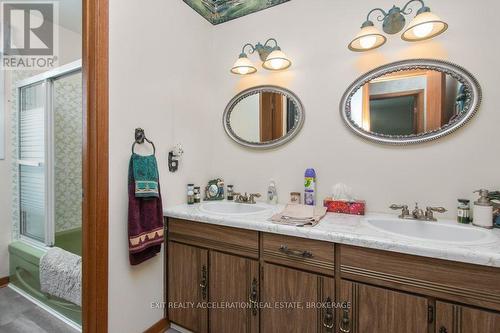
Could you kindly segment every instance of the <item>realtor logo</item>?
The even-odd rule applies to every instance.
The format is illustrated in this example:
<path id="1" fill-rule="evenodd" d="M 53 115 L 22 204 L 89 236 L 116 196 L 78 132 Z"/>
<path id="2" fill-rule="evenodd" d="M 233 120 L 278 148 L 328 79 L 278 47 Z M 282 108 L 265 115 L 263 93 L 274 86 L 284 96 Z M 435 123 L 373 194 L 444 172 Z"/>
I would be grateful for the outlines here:
<path id="1" fill-rule="evenodd" d="M 56 66 L 57 60 L 58 25 L 57 18 L 58 18 L 57 3 L 53 2 L 9 1 L 4 1 L 1 3 L 2 15 L 2 64 L 2 69 L 29 69 L 34 70 L 51 68 Z"/>

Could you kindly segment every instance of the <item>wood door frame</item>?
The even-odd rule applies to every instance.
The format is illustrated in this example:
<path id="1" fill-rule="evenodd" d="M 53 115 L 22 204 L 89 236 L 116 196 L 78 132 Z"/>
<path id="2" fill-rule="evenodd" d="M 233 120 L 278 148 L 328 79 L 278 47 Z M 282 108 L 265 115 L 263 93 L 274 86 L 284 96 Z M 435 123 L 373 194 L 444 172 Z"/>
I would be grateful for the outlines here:
<path id="1" fill-rule="evenodd" d="M 281 138 L 283 135 L 283 100 L 281 95 L 274 93 L 268 93 L 264 92 L 260 94 L 259 101 L 259 123 L 260 141 L 262 142 L 274 140 Z M 267 106 L 263 98 L 269 98 L 272 105 L 271 110 L 267 109 Z M 269 120 L 271 118 L 270 125 L 265 123 L 265 120 Z"/>
<path id="2" fill-rule="evenodd" d="M 108 329 L 108 149 L 108 33 L 109 29 L 108 0 L 82 0 L 83 16 L 83 63 L 82 67 L 83 77 L 83 110 L 84 115 L 83 160 L 83 223 L 82 227 L 83 237 L 83 290 L 82 319 L 83 333 L 106 333 Z"/>

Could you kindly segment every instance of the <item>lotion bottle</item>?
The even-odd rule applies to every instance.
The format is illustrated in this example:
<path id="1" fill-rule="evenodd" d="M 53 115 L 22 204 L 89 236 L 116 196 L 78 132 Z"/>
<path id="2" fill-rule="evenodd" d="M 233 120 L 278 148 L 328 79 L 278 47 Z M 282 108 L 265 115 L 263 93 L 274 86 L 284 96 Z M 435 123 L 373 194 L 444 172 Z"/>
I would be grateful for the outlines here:
<path id="1" fill-rule="evenodd" d="M 270 180 L 267 193 L 267 202 L 271 204 L 277 204 L 278 202 L 278 196 L 277 192 L 276 183 L 274 180 Z"/>
<path id="2" fill-rule="evenodd" d="M 475 193 L 479 193 L 480 197 L 477 201 L 474 202 L 473 219 L 473 225 L 480 227 L 486 228 L 490 229 L 493 228 L 493 206 L 489 198 L 489 191 L 483 189 L 473 192 Z"/>

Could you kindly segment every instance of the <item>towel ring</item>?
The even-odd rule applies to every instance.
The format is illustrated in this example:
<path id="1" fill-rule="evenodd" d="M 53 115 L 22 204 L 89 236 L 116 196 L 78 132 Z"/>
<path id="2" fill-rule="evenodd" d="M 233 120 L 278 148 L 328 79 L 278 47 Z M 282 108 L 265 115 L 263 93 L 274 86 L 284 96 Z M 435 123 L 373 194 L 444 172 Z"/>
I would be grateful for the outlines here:
<path id="1" fill-rule="evenodd" d="M 144 131 L 144 129 L 140 128 L 136 128 L 135 131 L 135 140 L 132 146 L 132 151 L 133 155 L 135 153 L 134 150 L 136 144 L 143 144 L 144 142 L 145 141 L 149 143 L 153 148 L 153 155 L 155 155 L 156 150 L 155 146 L 153 142 L 146 138 Z"/>

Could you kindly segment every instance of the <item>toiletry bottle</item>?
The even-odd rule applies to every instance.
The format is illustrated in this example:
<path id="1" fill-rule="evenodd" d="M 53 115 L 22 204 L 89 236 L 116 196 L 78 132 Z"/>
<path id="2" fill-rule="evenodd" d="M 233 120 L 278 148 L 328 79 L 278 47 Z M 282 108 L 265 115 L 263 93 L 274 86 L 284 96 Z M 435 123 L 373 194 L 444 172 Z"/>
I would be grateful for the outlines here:
<path id="1" fill-rule="evenodd" d="M 464 199 L 458 199 L 457 216 L 457 222 L 463 224 L 469 224 L 470 222 L 470 200 Z"/>
<path id="2" fill-rule="evenodd" d="M 290 195 L 290 203 L 293 204 L 301 204 L 301 193 L 299 192 L 291 192 Z"/>
<path id="3" fill-rule="evenodd" d="M 188 184 L 187 187 L 187 203 L 190 204 L 194 204 L 195 200 L 194 191 L 194 184 Z"/>
<path id="4" fill-rule="evenodd" d="M 194 203 L 200 203 L 201 201 L 201 193 L 200 188 L 201 187 L 198 186 L 194 187 Z"/>
<path id="5" fill-rule="evenodd" d="M 316 174 L 314 169 L 310 168 L 306 170 L 305 175 L 305 183 L 304 204 L 306 205 L 315 206 L 316 202 Z"/>
<path id="6" fill-rule="evenodd" d="M 234 199 L 234 186 L 232 185 L 227 185 L 227 200 L 229 201 L 233 201 Z"/>
<path id="7" fill-rule="evenodd" d="M 276 184 L 274 180 L 271 180 L 268 187 L 267 196 L 267 203 L 273 204 L 277 204 L 278 202 L 278 196 L 277 191 Z"/>
<path id="8" fill-rule="evenodd" d="M 473 219 L 473 225 L 485 228 L 493 228 L 493 206 L 489 198 L 489 191 L 483 189 L 473 192 L 475 193 L 479 193 L 480 197 L 477 201 L 474 202 Z"/>

